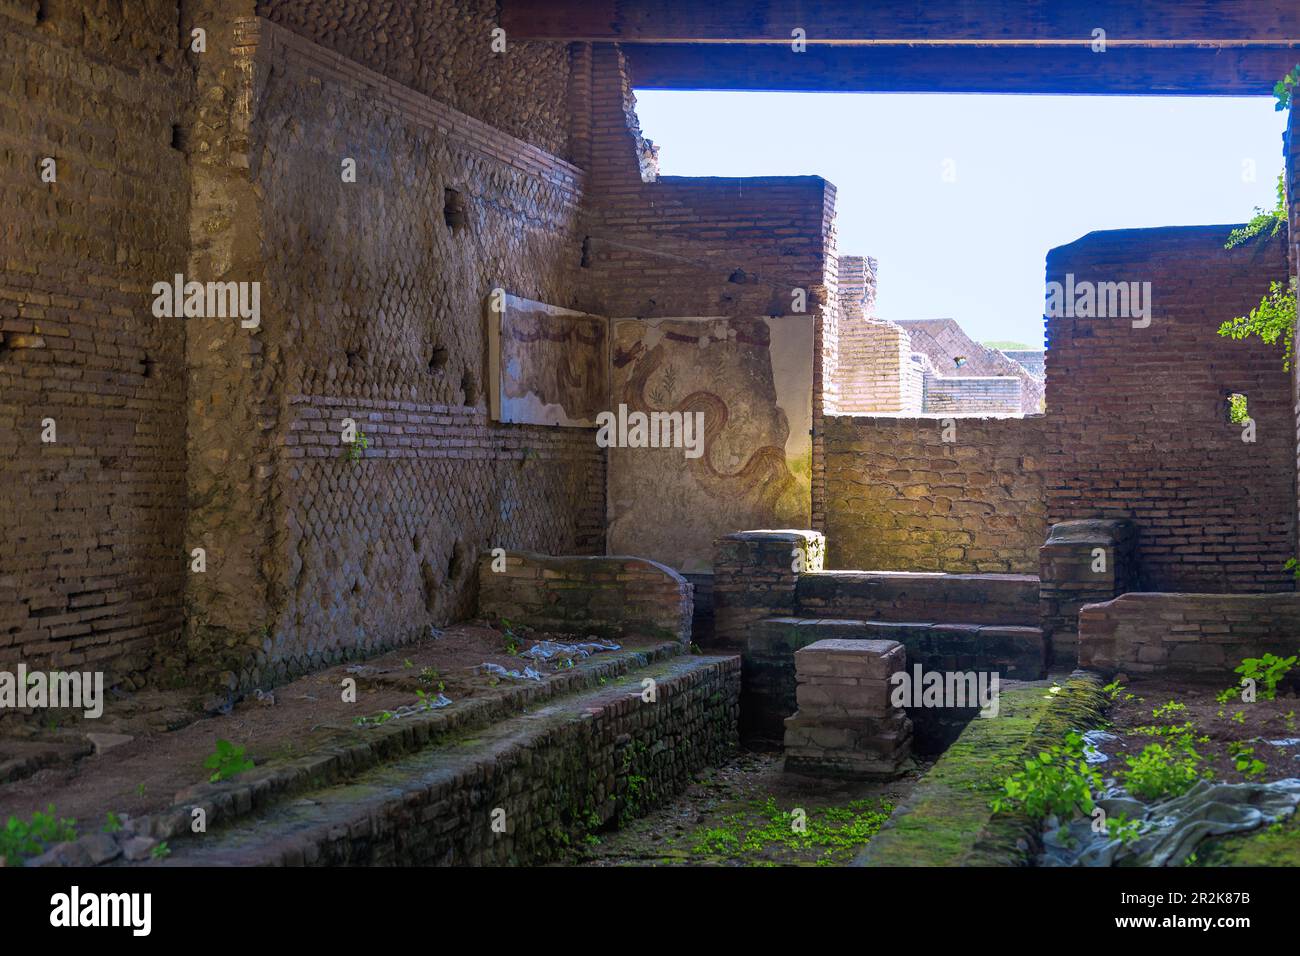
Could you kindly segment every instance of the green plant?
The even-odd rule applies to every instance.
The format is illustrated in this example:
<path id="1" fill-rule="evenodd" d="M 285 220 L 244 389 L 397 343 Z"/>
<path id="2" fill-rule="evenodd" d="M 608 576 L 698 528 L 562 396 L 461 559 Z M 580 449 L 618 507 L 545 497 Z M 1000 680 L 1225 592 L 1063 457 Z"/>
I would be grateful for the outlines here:
<path id="1" fill-rule="evenodd" d="M 1229 409 L 1229 421 L 1233 424 L 1243 424 L 1248 420 L 1249 416 L 1248 412 L 1247 397 L 1239 393 L 1233 393 L 1228 397 Z"/>
<path id="2" fill-rule="evenodd" d="M 1186 722 L 1180 725 L 1146 725 L 1137 727 L 1130 731 L 1129 735 L 1144 735 L 1160 737 L 1177 737 L 1185 735 L 1193 735 L 1195 731 L 1193 724 Z M 1202 738 L 1201 742 L 1205 742 L 1206 738 Z"/>
<path id="3" fill-rule="evenodd" d="M 151 858 L 155 860 L 160 860 L 170 856 L 171 851 L 167 841 L 162 841 L 153 847 L 150 852 Z"/>
<path id="4" fill-rule="evenodd" d="M 1202 775 L 1200 768 L 1202 757 L 1195 749 L 1191 732 L 1184 732 L 1169 739 L 1167 743 L 1150 743 L 1136 757 L 1129 755 L 1124 758 L 1128 768 L 1124 773 L 1124 783 L 1130 794 L 1138 799 L 1151 800 L 1163 797 L 1175 797 L 1187 791 Z"/>
<path id="5" fill-rule="evenodd" d="M 1234 671 L 1242 676 L 1243 680 L 1250 680 L 1263 684 L 1263 689 L 1259 691 L 1259 698 L 1265 700 L 1275 700 L 1277 687 L 1295 665 L 1297 661 L 1296 654 L 1286 658 L 1282 658 L 1268 652 L 1259 658 L 1246 658 Z"/>
<path id="6" fill-rule="evenodd" d="M 354 718 L 354 725 L 359 726 L 379 726 L 395 718 L 395 715 L 390 711 L 386 710 L 375 716 L 362 716 Z"/>
<path id="7" fill-rule="evenodd" d="M 417 689 L 416 693 L 422 709 L 427 710 L 437 709 L 439 705 L 440 690 L 427 692 L 423 690 Z"/>
<path id="8" fill-rule="evenodd" d="M 75 819 L 61 819 L 56 816 L 54 805 L 50 804 L 45 812 L 34 811 L 29 821 L 24 821 L 14 816 L 10 816 L 4 829 L 0 831 L 0 857 L 11 865 L 43 852 L 51 845 L 76 839 Z"/>
<path id="9" fill-rule="evenodd" d="M 1281 342 L 1283 349 L 1283 369 L 1289 371 L 1293 356 L 1296 315 L 1296 281 L 1293 277 L 1285 284 L 1276 280 L 1271 282 L 1269 290 L 1247 316 L 1238 316 L 1221 324 L 1218 330 L 1219 335 L 1235 340 L 1256 336 L 1268 346 Z"/>
<path id="10" fill-rule="evenodd" d="M 1107 834 L 1119 840 L 1123 845 L 1127 846 L 1140 838 L 1145 827 L 1141 820 L 1127 818 L 1122 815 L 1117 815 L 1108 819 L 1107 826 Z"/>
<path id="11" fill-rule="evenodd" d="M 347 442 L 343 457 L 350 463 L 354 463 L 358 461 L 363 457 L 364 451 L 368 448 L 370 443 L 368 438 L 362 429 L 358 427 L 353 442 Z"/>
<path id="12" fill-rule="evenodd" d="M 431 666 L 427 666 L 420 671 L 416 678 L 417 683 L 427 686 L 436 686 L 439 691 L 445 689 L 445 684 L 440 681 L 440 674 L 438 670 Z"/>
<path id="13" fill-rule="evenodd" d="M 721 820 L 722 825 L 704 830 L 694 837 L 691 849 L 694 854 L 730 858 L 779 851 L 804 852 L 817 849 L 824 850 L 815 865 L 830 865 L 846 861 L 877 833 L 895 808 L 889 802 L 860 799 L 843 806 L 810 809 L 804 812 L 782 810 L 771 795 L 760 801 L 751 801 L 743 811 L 729 814 Z M 801 819 L 802 826 L 794 825 Z"/>
<path id="14" fill-rule="evenodd" d="M 1265 763 L 1254 756 L 1255 748 L 1243 742 L 1229 742 L 1228 747 L 1229 755 L 1233 758 L 1235 769 L 1248 777 L 1259 777 L 1266 771 L 1267 767 Z"/>
<path id="15" fill-rule="evenodd" d="M 245 756 L 245 748 L 236 746 L 227 740 L 218 739 L 215 752 L 209 755 L 204 762 L 204 767 L 213 771 L 209 778 L 212 783 L 230 779 L 254 767 L 254 763 Z"/>
<path id="16" fill-rule="evenodd" d="M 520 637 L 514 633 L 513 626 L 509 619 L 501 618 L 499 622 L 504 634 L 506 652 L 512 656 L 517 656 L 520 648 Z"/>
<path id="17" fill-rule="evenodd" d="M 1276 203 L 1272 209 L 1266 210 L 1261 207 L 1255 207 L 1255 213 L 1245 226 L 1233 230 L 1225 244 L 1225 249 L 1231 249 L 1244 244 L 1265 232 L 1269 238 L 1275 236 L 1287 223 L 1287 212 L 1285 186 L 1285 172 L 1279 174 L 1276 186 Z"/>
<path id="18" fill-rule="evenodd" d="M 1235 699 L 1240 693 L 1240 687 L 1230 687 L 1216 695 L 1215 699 L 1218 704 L 1223 705 Z"/>
<path id="19" fill-rule="evenodd" d="M 1153 709 L 1152 714 L 1153 718 L 1160 719 L 1169 718 L 1186 710 L 1186 706 L 1183 703 L 1172 700 L 1163 705 L 1160 705 Z"/>
<path id="20" fill-rule="evenodd" d="M 1119 696 L 1125 689 L 1123 685 L 1118 681 L 1114 681 L 1102 687 L 1102 692 L 1108 695 L 1109 699 L 1113 702 L 1117 700 Z"/>
<path id="21" fill-rule="evenodd" d="M 1053 815 L 1066 820 L 1077 812 L 1090 813 L 1094 807 L 1093 792 L 1102 786 L 1101 775 L 1089 766 L 1084 758 L 1082 735 L 1071 731 L 1063 744 L 1054 746 L 1025 761 L 1023 770 L 1003 780 L 1003 794 L 993 800 L 991 805 L 995 812 L 1022 811 L 1033 820 L 1040 820 Z"/>
<path id="22" fill-rule="evenodd" d="M 120 832 L 123 827 L 120 819 L 115 812 L 109 811 L 107 814 L 106 822 L 102 828 L 102 832 L 109 834 Z"/>
<path id="23" fill-rule="evenodd" d="M 1296 64 L 1291 71 L 1280 79 L 1275 85 L 1273 92 L 1276 99 L 1275 111 L 1284 111 L 1291 106 L 1295 86 L 1300 85 L 1300 64 Z"/>

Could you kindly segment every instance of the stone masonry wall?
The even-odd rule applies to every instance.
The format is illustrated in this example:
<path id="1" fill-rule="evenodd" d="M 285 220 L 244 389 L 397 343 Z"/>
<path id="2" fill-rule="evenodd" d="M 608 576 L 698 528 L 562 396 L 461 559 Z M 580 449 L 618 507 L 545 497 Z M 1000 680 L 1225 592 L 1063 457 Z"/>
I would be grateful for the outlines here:
<path id="1" fill-rule="evenodd" d="M 153 318 L 151 284 L 184 270 L 189 196 L 184 145 L 175 132 L 184 124 L 194 77 L 190 63 L 178 48 L 178 4 L 148 0 L 100 17 L 84 15 L 83 5 L 62 0 L 0 2 L 0 372 L 0 670 L 23 660 L 28 666 L 107 670 L 109 685 L 138 686 L 155 640 L 179 628 L 186 562 L 182 536 L 185 492 L 183 321 Z M 55 159 L 56 182 L 42 181 L 42 159 Z M 53 442 L 42 442 L 46 419 L 53 420 Z"/>
<path id="2" fill-rule="evenodd" d="M 1079 613 L 1079 666 L 1109 673 L 1164 672 L 1168 673 L 1209 672 L 1220 674 L 1230 685 L 1232 670 L 1245 658 L 1269 653 L 1288 657 L 1300 651 L 1300 594 L 1224 595 L 1220 594 L 1129 593 L 1104 603 L 1085 605 Z"/>
<path id="3" fill-rule="evenodd" d="M 1046 465 L 1049 521 L 1094 518 L 1131 518 L 1137 525 L 1140 590 L 1222 592 L 1290 590 L 1294 581 L 1282 566 L 1296 552 L 1295 417 L 1290 378 L 1283 369 L 1281 349 L 1253 339 L 1231 341 L 1216 335 L 1220 323 L 1254 309 L 1272 281 L 1286 281 L 1286 252 L 1282 239 L 1258 240 L 1232 250 L 1222 248 L 1232 225 L 1099 232 L 1048 253 L 1047 280 L 1064 283 L 1067 272 L 1078 282 L 1152 282 L 1150 326 L 1135 329 L 1131 318 L 1052 317 L 1047 323 L 1047 403 L 1052 430 Z M 1243 428 L 1227 419 L 1227 396 L 1235 391 L 1246 394 L 1257 440 L 1243 443 Z"/>
<path id="4" fill-rule="evenodd" d="M 622 639 L 632 637 L 690 642 L 693 608 L 691 584 L 675 571 L 653 561 L 632 557 L 558 557 L 519 552 L 506 552 L 504 570 L 494 570 L 494 557 L 487 553 L 478 561 L 479 615 L 491 618 L 503 618 L 535 629 L 592 637 Z"/>
<path id="5" fill-rule="evenodd" d="M 861 416 L 834 416 L 827 419 L 827 566 L 831 568 L 922 571 L 1038 573 L 1038 552 L 1047 532 L 1042 471 L 1046 439 L 1044 417 L 956 419 L 952 442 L 943 442 L 943 418 L 881 418 Z"/>
<path id="6" fill-rule="evenodd" d="M 583 178 L 581 170 L 265 21 L 249 20 L 239 40 L 252 88 L 225 94 L 249 105 L 257 257 L 264 285 L 262 328 L 252 337 L 255 357 L 247 388 L 262 404 L 241 435 L 222 439 L 254 448 L 256 498 L 269 513 L 230 527 L 210 522 L 265 602 L 260 620 L 234 611 L 231 590 L 217 582 L 192 600 L 204 613 L 187 649 L 199 661 L 218 655 L 242 686 L 412 639 L 473 611 L 476 555 L 485 548 L 502 547 L 571 554 L 603 550 L 604 457 L 591 431 L 491 424 L 487 412 L 484 316 L 485 301 L 494 287 L 561 305 L 574 305 L 580 245 L 574 231 Z M 344 418 L 353 418 L 370 443 L 359 460 L 349 461 L 340 437 Z M 356 159 L 356 183 L 341 181 L 343 158 Z M 442 215 L 450 189 L 456 194 L 457 216 Z M 200 446 L 208 435 L 195 425 Z"/>

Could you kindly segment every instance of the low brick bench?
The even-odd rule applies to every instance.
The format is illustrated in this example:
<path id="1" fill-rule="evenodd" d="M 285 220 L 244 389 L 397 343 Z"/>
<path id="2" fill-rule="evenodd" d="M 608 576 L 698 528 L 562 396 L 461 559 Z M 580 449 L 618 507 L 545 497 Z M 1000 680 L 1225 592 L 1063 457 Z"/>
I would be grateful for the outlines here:
<path id="1" fill-rule="evenodd" d="M 903 709 L 890 706 L 890 676 L 906 667 L 906 650 L 896 641 L 825 639 L 796 651 L 795 656 L 797 713 L 785 720 L 785 771 L 817 776 L 874 779 L 894 777 L 911 756 L 912 725 Z"/>

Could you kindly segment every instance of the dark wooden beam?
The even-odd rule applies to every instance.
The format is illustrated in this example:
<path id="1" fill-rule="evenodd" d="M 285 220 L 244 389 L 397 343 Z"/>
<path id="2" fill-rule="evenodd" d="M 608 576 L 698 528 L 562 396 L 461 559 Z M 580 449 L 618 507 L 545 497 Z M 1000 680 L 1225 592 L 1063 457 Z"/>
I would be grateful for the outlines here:
<path id="1" fill-rule="evenodd" d="M 1086 47 L 813 47 L 795 54 L 787 47 L 712 45 L 636 45 L 624 46 L 634 86 L 638 88 L 855 92 L 913 92 L 1166 95 L 1269 95 L 1278 79 L 1300 61 L 1300 48 L 1110 48 L 1104 53 L 1094 53 Z"/>
<path id="2" fill-rule="evenodd" d="M 1067 42 L 1091 39 L 1094 28 L 1103 28 L 1112 46 L 1133 43 L 1252 43 L 1281 46 L 1300 41 L 1300 3 L 1290 0 L 1030 0 L 912 0 L 888 2 L 838 2 L 834 0 L 501 0 L 501 24 L 514 39 L 618 41 L 625 43 L 768 42 L 789 44 L 792 29 L 804 29 L 809 43 L 902 41 Z"/>

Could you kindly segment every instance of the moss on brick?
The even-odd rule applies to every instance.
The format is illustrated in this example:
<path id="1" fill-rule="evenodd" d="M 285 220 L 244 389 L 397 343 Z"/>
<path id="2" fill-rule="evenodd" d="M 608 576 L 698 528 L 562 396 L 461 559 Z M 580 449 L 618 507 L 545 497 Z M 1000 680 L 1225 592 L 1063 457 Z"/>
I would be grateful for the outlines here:
<path id="1" fill-rule="evenodd" d="M 1061 738 L 1069 729 L 1089 726 L 1099 719 L 1103 703 L 1099 681 L 1091 676 L 1075 675 L 1054 694 L 1048 685 L 1039 683 L 1002 691 L 997 718 L 973 720 L 857 860 L 855 866 L 910 866 L 1021 865 L 1027 862 L 1034 828 L 1027 819 L 1009 814 L 994 816 L 989 803 L 1001 790 L 1003 779 L 1020 768 L 1025 755 Z"/>

